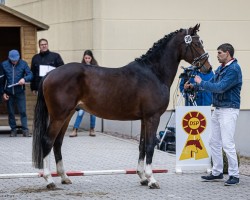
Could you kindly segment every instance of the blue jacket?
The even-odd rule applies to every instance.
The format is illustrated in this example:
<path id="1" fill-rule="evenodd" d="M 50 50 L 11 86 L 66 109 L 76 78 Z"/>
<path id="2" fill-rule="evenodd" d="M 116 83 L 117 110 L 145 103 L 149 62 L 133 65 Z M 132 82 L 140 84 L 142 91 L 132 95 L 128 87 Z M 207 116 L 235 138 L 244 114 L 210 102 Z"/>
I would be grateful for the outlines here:
<path id="1" fill-rule="evenodd" d="M 28 66 L 27 62 L 24 61 L 20 59 L 16 65 L 17 66 L 13 66 L 13 64 L 8 60 L 2 62 L 3 76 L 4 74 L 3 80 L 3 84 L 1 84 L 0 91 L 1 94 L 5 93 L 9 95 L 12 94 L 17 94 L 23 92 L 25 89 L 25 85 L 19 85 L 9 88 L 8 87 L 9 85 L 17 83 L 23 78 L 25 79 L 25 82 L 29 82 L 32 80 L 33 76 L 33 75 L 29 67 Z"/>
<path id="2" fill-rule="evenodd" d="M 201 87 L 195 89 L 199 90 L 198 91 L 196 95 L 197 95 L 195 100 L 198 107 L 199 106 L 211 106 L 212 102 L 212 93 L 208 91 L 206 91 Z M 211 79 L 214 75 L 213 71 L 210 72 L 206 74 L 202 73 L 198 71 L 193 71 L 195 72 L 191 75 L 197 75 L 201 77 L 203 81 L 204 80 L 207 81 Z M 184 81 L 185 81 L 182 77 L 179 88 L 182 93 L 184 89 Z M 190 83 L 194 85 L 194 87 L 197 87 L 193 77 L 189 81 Z M 186 107 L 188 104 L 189 106 L 188 102 L 185 102 Z M 184 96 L 186 99 L 186 95 L 188 94 L 184 94 Z"/>
<path id="3" fill-rule="evenodd" d="M 200 86 L 207 90 L 212 92 L 213 94 L 213 106 L 216 107 L 231 108 L 235 108 L 239 109 L 240 107 L 240 95 L 242 84 L 242 74 L 241 69 L 236 59 L 235 58 L 232 62 L 223 67 L 224 66 L 219 66 L 218 68 L 215 72 L 215 74 L 214 78 L 209 81 L 201 81 Z"/>

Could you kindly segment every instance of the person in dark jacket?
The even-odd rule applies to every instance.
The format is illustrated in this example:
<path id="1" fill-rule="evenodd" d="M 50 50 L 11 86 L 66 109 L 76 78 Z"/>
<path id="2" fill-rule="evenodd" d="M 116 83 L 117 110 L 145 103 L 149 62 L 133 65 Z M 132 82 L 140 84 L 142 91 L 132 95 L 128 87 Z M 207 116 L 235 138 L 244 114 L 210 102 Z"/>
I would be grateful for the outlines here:
<path id="1" fill-rule="evenodd" d="M 209 144 L 211 148 L 211 152 L 213 164 L 212 173 L 208 176 L 202 176 L 201 178 L 205 181 L 214 181 L 223 180 L 223 160 L 222 147 L 225 152 L 228 160 L 228 170 L 229 178 L 224 184 L 228 186 L 236 185 L 240 183 L 239 178 L 239 173 L 238 162 L 235 145 L 234 136 L 236 128 L 236 122 L 239 114 L 240 104 L 240 96 L 242 85 L 242 73 L 240 65 L 238 63 L 237 59 L 234 58 L 234 49 L 232 45 L 227 43 L 221 45 L 217 48 L 218 52 L 217 56 L 218 60 L 221 64 L 215 72 L 214 78 L 208 81 L 201 80 L 201 77 L 197 76 L 194 79 L 196 83 L 206 90 L 211 91 L 213 95 L 213 105 L 215 109 L 212 115 L 211 122 L 211 126 L 212 128 L 209 141 Z"/>
<path id="2" fill-rule="evenodd" d="M 16 104 L 20 115 L 22 128 L 22 132 L 24 137 L 30 137 L 27 122 L 26 107 L 25 84 L 26 82 L 30 82 L 32 80 L 33 76 L 28 65 L 24 60 L 20 59 L 20 53 L 16 50 L 9 51 L 8 59 L 2 63 L 3 77 L 3 83 L 0 88 L 0 92 L 2 95 L 4 100 L 7 101 L 8 116 L 9 120 L 9 125 L 11 128 L 11 132 L 10 136 L 13 137 L 17 136 L 16 126 L 15 113 L 15 104 Z"/>
<path id="3" fill-rule="evenodd" d="M 196 85 L 194 80 L 195 79 L 191 77 L 187 84 L 185 78 L 182 78 L 180 84 L 179 88 L 185 99 L 185 106 L 193 106 L 193 102 L 189 100 L 189 95 L 192 95 L 192 93 L 195 93 L 195 101 L 197 106 L 211 106 L 212 102 L 212 93 L 209 91 L 204 90 L 203 88 Z M 203 73 L 199 71 L 195 70 L 192 75 L 193 76 L 197 75 L 201 77 L 203 81 L 204 80 L 207 81 L 211 79 L 214 75 L 213 71 L 212 70 L 206 74 Z"/>
<path id="4" fill-rule="evenodd" d="M 53 69 L 58 67 L 62 65 L 64 65 L 64 63 L 60 55 L 60 54 L 53 52 L 49 51 L 48 46 L 48 41 L 45 39 L 43 38 L 38 41 L 39 49 L 40 47 L 40 52 L 37 54 L 33 56 L 31 64 L 31 70 L 33 74 L 34 77 L 30 85 L 31 91 L 35 94 L 37 94 L 39 84 L 43 76 L 47 73 Z"/>

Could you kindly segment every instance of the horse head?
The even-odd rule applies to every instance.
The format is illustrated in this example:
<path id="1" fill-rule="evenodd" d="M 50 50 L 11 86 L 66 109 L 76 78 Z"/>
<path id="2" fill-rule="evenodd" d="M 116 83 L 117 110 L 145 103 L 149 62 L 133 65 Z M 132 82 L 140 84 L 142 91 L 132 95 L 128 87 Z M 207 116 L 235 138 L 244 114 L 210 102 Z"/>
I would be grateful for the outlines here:
<path id="1" fill-rule="evenodd" d="M 207 52 L 205 51 L 202 40 L 201 40 L 199 35 L 197 33 L 199 30 L 200 24 L 196 24 L 195 26 L 188 29 L 181 29 L 179 32 L 179 37 L 181 38 L 180 45 L 181 51 L 180 49 L 181 54 L 181 58 L 189 63 L 193 66 L 194 66 L 202 72 L 205 73 L 209 72 L 212 68 L 211 64 L 209 62 L 208 57 L 209 57 Z"/>

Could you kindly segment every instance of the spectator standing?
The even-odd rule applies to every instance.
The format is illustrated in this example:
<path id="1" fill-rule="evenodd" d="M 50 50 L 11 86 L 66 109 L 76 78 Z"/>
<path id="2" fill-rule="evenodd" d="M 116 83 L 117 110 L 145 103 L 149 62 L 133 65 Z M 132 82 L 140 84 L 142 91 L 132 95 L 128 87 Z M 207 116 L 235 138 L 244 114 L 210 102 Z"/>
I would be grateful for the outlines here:
<path id="1" fill-rule="evenodd" d="M 98 65 L 97 61 L 96 60 L 93 55 L 92 51 L 90 50 L 86 50 L 83 55 L 82 63 L 86 64 L 87 65 Z M 70 137 L 76 137 L 77 135 L 78 130 L 85 112 L 84 110 L 80 109 L 78 112 L 77 117 L 74 124 L 73 131 L 69 136 Z M 96 136 L 95 134 L 95 130 L 96 116 L 90 114 L 90 127 L 89 136 Z"/>
<path id="2" fill-rule="evenodd" d="M 37 93 L 39 84 L 43 76 L 51 70 L 58 67 L 62 65 L 64 65 L 64 63 L 60 55 L 60 54 L 53 52 L 50 51 L 49 48 L 47 39 L 46 39 L 43 38 L 38 41 L 39 49 L 40 47 L 40 52 L 37 54 L 33 56 L 31 64 L 31 70 L 33 74 L 34 77 L 30 84 L 31 90 L 35 95 Z"/>
<path id="3" fill-rule="evenodd" d="M 27 121 L 26 108 L 25 84 L 26 83 L 32 81 L 33 76 L 28 65 L 24 60 L 20 59 L 20 53 L 16 50 L 9 51 L 8 59 L 2 63 L 3 77 L 3 83 L 1 86 L 0 92 L 2 95 L 4 100 L 7 101 L 8 117 L 9 121 L 9 125 L 11 128 L 11 132 L 10 137 L 16 137 L 17 135 L 15 115 L 15 104 L 16 104 L 20 115 L 22 128 L 22 132 L 24 137 L 30 137 L 29 133 Z"/>

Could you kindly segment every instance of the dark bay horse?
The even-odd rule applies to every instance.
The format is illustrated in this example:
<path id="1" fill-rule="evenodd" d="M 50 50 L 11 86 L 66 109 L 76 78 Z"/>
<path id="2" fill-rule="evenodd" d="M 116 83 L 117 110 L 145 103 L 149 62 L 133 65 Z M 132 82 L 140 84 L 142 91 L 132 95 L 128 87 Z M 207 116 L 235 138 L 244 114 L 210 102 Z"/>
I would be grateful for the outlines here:
<path id="1" fill-rule="evenodd" d="M 101 118 L 113 120 L 141 120 L 141 129 L 139 147 L 139 156 L 137 172 L 141 180 L 141 185 L 147 185 L 151 188 L 159 188 L 159 185 L 153 176 L 152 169 L 152 160 L 156 143 L 156 132 L 160 121 L 160 117 L 166 110 L 169 102 L 170 88 L 177 72 L 178 65 L 182 59 L 193 65 L 199 67 L 201 71 L 206 71 L 210 70 L 211 66 L 207 59 L 208 55 L 205 51 L 200 38 L 197 33 L 199 29 L 199 24 L 188 29 L 181 29 L 167 35 L 154 44 L 146 53 L 127 65 L 120 68 L 108 68 L 96 66 L 90 66 L 78 63 L 69 63 L 54 70 L 44 77 L 40 85 L 37 102 L 35 109 L 33 140 L 33 165 L 37 168 L 44 169 L 44 177 L 48 183 L 47 187 L 52 189 L 56 187 L 52 178 L 48 163 L 48 155 L 53 147 L 57 169 L 57 173 L 61 176 L 61 180 L 63 184 L 70 184 L 71 182 L 65 172 L 62 159 L 61 148 L 65 132 L 76 107 L 80 107 L 88 112 Z M 144 168 L 144 161 L 146 157 L 146 164 Z"/>

